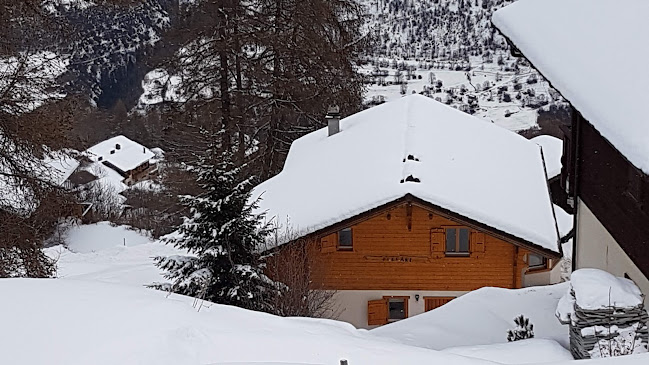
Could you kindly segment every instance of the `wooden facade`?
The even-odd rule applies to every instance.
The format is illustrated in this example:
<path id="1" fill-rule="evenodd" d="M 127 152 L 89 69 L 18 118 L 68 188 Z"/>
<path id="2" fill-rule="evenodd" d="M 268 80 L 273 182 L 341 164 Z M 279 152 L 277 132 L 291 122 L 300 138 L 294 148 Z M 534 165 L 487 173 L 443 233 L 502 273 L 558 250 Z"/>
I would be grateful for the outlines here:
<path id="1" fill-rule="evenodd" d="M 341 222 L 281 246 L 267 260 L 267 275 L 288 285 L 305 285 L 303 278 L 308 278 L 306 286 L 313 290 L 336 290 L 342 307 L 350 310 L 344 320 L 364 328 L 384 324 L 442 306 L 462 294 L 486 286 L 508 288 L 522 288 L 525 273 L 551 270 L 561 256 L 557 253 L 518 239 L 469 219 L 407 195 L 392 202 Z M 536 263 L 540 257 L 545 264 L 531 269 L 528 265 L 529 255 L 536 255 Z M 464 232 L 464 239 L 457 239 L 456 252 L 446 252 L 456 242 L 446 236 L 454 237 L 452 230 L 457 238 Z"/>
<path id="2" fill-rule="evenodd" d="M 562 172 L 561 180 L 564 187 L 571 195 L 573 205 L 578 198 L 583 201 L 646 277 L 649 277 L 649 177 L 632 164 L 587 121 L 573 108 L 573 126 L 566 131 L 564 157 L 566 164 Z M 578 267 L 579 263 L 574 263 Z"/>
<path id="3" fill-rule="evenodd" d="M 445 252 L 445 228 L 468 227 L 462 223 L 444 216 L 434 211 L 405 203 L 388 209 L 366 220 L 351 226 L 353 244 L 351 249 L 338 249 L 338 232 L 331 233 L 319 239 L 319 249 L 314 251 L 318 268 L 312 275 L 315 284 L 322 289 L 349 290 L 424 290 L 447 291 L 470 291 L 486 286 L 509 288 L 518 288 L 522 286 L 522 273 L 526 269 L 525 256 L 529 251 L 482 231 L 470 227 L 470 249 L 467 255 L 450 255 Z"/>

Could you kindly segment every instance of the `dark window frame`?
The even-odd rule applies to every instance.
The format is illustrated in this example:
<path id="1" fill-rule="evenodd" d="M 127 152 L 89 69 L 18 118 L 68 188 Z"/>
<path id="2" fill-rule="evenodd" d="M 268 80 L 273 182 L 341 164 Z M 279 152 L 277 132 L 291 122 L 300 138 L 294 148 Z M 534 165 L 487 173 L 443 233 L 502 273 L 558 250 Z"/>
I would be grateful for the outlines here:
<path id="1" fill-rule="evenodd" d="M 384 296 L 383 299 L 387 300 L 386 305 L 387 305 L 388 323 L 394 322 L 409 318 L 408 315 L 408 301 L 409 297 L 407 296 Z M 396 302 L 400 301 L 403 302 L 403 318 L 391 318 L 390 303 L 391 301 Z"/>
<path id="2" fill-rule="evenodd" d="M 353 243 L 353 230 L 351 227 L 347 227 L 342 229 L 337 232 L 337 250 L 340 251 L 353 251 L 354 248 Z M 349 232 L 349 243 L 344 243 L 342 242 L 343 232 Z"/>
<path id="3" fill-rule="evenodd" d="M 446 256 L 455 257 L 469 257 L 471 253 L 471 228 L 464 226 L 453 226 L 451 227 L 443 227 L 445 236 L 444 243 L 444 250 Z M 455 230 L 455 251 L 449 251 L 448 238 L 448 234 L 449 230 Z M 467 233 L 466 251 L 461 251 L 460 230 L 466 230 L 468 234 Z"/>
<path id="4" fill-rule="evenodd" d="M 541 255 L 533 253 L 528 253 L 527 262 L 529 271 L 544 270 L 548 269 L 548 258 Z M 541 258 L 541 264 L 532 266 L 530 261 L 532 256 L 536 256 Z"/>

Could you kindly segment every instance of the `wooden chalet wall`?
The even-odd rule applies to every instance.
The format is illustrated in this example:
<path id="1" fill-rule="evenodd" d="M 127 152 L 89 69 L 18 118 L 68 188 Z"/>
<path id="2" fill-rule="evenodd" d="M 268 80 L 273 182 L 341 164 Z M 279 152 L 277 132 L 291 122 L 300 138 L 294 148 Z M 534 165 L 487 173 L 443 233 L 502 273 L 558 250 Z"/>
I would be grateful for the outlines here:
<path id="1" fill-rule="evenodd" d="M 575 118 L 570 142 L 578 144 L 577 173 L 577 192 L 580 198 L 598 218 L 606 229 L 645 275 L 649 278 L 649 177 L 633 165 L 616 149 L 589 123 L 578 112 L 573 111 Z M 575 166 L 570 166 L 566 172 L 574 171 Z M 571 180 L 575 180 L 574 175 Z"/>
<path id="2" fill-rule="evenodd" d="M 436 231 L 443 232 L 442 227 L 462 225 L 434 212 L 415 206 L 408 207 L 406 203 L 384 211 L 374 217 L 352 226 L 353 250 L 336 250 L 337 233 L 332 233 L 313 245 L 311 252 L 313 270 L 312 277 L 315 287 L 326 289 L 345 290 L 411 290 L 468 291 L 487 286 L 518 288 L 522 286 L 522 272 L 526 265 L 524 261 L 526 250 L 487 234 L 472 230 L 470 257 L 451 257 L 444 254 L 443 233 L 441 245 L 431 244 Z M 411 209 L 411 219 L 407 216 Z"/>

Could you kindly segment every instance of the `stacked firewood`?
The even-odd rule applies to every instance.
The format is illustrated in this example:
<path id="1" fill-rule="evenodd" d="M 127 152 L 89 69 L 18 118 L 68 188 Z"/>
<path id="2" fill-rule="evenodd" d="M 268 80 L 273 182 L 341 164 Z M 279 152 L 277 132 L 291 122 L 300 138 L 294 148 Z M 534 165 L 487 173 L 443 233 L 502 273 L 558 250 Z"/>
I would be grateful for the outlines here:
<path id="1" fill-rule="evenodd" d="M 649 330 L 647 326 L 649 315 L 642 304 L 632 307 L 623 308 L 611 306 L 594 310 L 582 308 L 574 301 L 574 311 L 570 316 L 570 339 L 571 351 L 575 359 L 606 357 L 617 356 L 642 352 L 647 352 L 647 345 L 649 341 Z M 570 294 L 575 299 L 574 290 Z"/>

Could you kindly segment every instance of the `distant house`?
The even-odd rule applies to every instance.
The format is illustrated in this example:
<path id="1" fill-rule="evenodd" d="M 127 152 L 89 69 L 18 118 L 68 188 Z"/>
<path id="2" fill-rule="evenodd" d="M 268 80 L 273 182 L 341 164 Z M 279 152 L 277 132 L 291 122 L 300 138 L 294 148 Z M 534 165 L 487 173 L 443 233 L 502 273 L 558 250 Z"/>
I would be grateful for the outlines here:
<path id="1" fill-rule="evenodd" d="M 646 109 L 649 104 L 649 73 L 644 71 L 649 50 L 649 24 L 647 20 L 649 2 L 642 0 L 627 0 L 622 7 L 618 1 L 608 0 L 521 0 L 496 12 L 492 22 L 506 36 L 517 52 L 522 53 L 534 66 L 572 105 L 572 126 L 565 130 L 561 184 L 568 197 L 567 202 L 575 209 L 574 268 L 592 267 L 605 270 L 615 275 L 630 278 L 639 286 L 645 295 L 649 295 L 649 123 Z"/>
<path id="2" fill-rule="evenodd" d="M 87 150 L 88 156 L 93 162 L 99 162 L 120 174 L 123 178 L 122 182 L 128 186 L 146 179 L 157 171 L 157 164 L 151 161 L 156 156 L 151 150 L 140 144 L 125 137 L 120 135 L 101 142 L 91 147 Z"/>
<path id="3" fill-rule="evenodd" d="M 282 255 L 301 244 L 309 253 L 313 288 L 336 290 L 335 305 L 340 312 L 339 319 L 367 328 L 418 314 L 437 307 L 456 297 L 484 286 L 518 288 L 531 284 L 548 284 L 551 280 L 549 273 L 561 257 L 555 220 L 539 146 L 514 133 L 466 114 L 421 95 L 414 94 L 361 112 L 341 120 L 334 114 L 329 115 L 328 126 L 294 141 L 282 172 L 253 189 L 251 200 L 261 196 L 258 209 L 278 226 L 276 255 Z"/>

